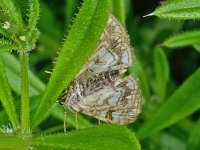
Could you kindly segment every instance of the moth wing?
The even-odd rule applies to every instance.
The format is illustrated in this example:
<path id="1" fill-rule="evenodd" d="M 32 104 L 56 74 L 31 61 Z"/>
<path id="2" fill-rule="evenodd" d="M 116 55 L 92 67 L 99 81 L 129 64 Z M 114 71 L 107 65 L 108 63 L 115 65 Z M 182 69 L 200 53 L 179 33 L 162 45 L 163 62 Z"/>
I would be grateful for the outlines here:
<path id="1" fill-rule="evenodd" d="M 137 80 L 134 76 L 130 75 L 123 79 L 120 76 L 115 82 L 115 87 L 106 87 L 103 89 L 95 93 L 90 95 L 79 101 L 75 104 L 71 106 L 73 109 L 77 111 L 96 118 L 105 122 L 122 125 L 134 122 L 141 110 L 142 98 L 138 85 L 138 81 Z"/>
<path id="2" fill-rule="evenodd" d="M 120 70 L 121 73 L 125 72 L 127 67 L 132 65 L 133 61 L 131 50 L 131 47 L 129 43 L 129 38 L 127 33 L 123 25 L 112 15 L 110 15 L 109 19 L 102 35 L 96 49 L 95 49 L 93 53 L 86 64 L 84 65 L 78 74 L 77 73 L 76 79 L 81 80 L 86 78 L 96 73 L 99 73 L 104 71 L 113 70 Z"/>

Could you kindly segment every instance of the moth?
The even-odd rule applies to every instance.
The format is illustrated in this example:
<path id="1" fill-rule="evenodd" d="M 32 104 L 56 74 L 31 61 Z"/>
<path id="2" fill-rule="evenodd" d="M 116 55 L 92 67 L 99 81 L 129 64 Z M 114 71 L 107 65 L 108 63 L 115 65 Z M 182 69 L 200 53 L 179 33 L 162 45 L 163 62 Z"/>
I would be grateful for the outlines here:
<path id="1" fill-rule="evenodd" d="M 141 111 L 142 97 L 139 86 L 137 77 L 133 75 L 123 76 L 127 69 L 129 67 L 133 65 L 133 59 L 132 48 L 131 48 L 128 35 L 123 25 L 112 15 L 110 15 L 106 26 L 102 34 L 99 42 L 96 48 L 91 56 L 87 62 L 76 76 L 73 82 L 64 90 L 59 99 L 59 103 L 65 107 L 67 107 L 76 111 L 96 118 L 104 122 L 109 123 L 115 124 L 124 125 L 134 122 L 136 118 Z"/>

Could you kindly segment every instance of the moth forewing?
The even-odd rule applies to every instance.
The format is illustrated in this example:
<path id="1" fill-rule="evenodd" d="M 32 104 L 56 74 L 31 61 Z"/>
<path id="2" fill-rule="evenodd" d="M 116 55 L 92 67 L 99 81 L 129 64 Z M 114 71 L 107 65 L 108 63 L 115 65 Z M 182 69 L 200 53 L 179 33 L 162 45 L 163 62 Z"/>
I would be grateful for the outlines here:
<path id="1" fill-rule="evenodd" d="M 122 125 L 131 123 L 132 121 L 133 123 L 136 118 L 136 116 L 140 113 L 141 107 L 141 94 L 139 89 L 138 88 L 138 83 L 136 78 L 130 75 L 123 79 L 119 76 L 116 79 L 113 83 L 107 86 L 105 86 L 101 85 L 101 89 L 97 91 L 83 97 L 83 100 L 79 100 L 78 102 L 70 106 L 75 110 L 84 113 L 84 114 L 92 116 L 100 120 L 111 123 L 118 124 Z"/>
<path id="2" fill-rule="evenodd" d="M 128 35 L 125 29 L 121 23 L 112 15 L 110 15 L 108 22 L 101 37 L 96 49 L 94 51 L 90 58 L 89 58 L 87 62 L 76 76 L 76 79 L 82 80 L 92 75 L 92 74 L 99 73 L 103 71 L 112 70 L 120 70 L 121 74 L 125 72 L 127 68 L 133 64 L 132 54 Z"/>
<path id="3" fill-rule="evenodd" d="M 64 107 L 69 107 L 73 109 L 77 112 L 80 112 L 94 117 L 105 122 L 123 125 L 131 123 L 136 119 L 141 110 L 142 97 L 140 91 L 138 82 L 136 77 L 131 75 L 127 76 L 124 79 L 122 76 L 129 66 L 133 64 L 132 50 L 129 41 L 128 35 L 125 29 L 121 23 L 112 15 L 110 15 L 108 22 L 101 37 L 96 49 L 77 75 L 75 79 L 67 88 L 62 94 L 60 98 L 59 103 L 64 105 Z"/>

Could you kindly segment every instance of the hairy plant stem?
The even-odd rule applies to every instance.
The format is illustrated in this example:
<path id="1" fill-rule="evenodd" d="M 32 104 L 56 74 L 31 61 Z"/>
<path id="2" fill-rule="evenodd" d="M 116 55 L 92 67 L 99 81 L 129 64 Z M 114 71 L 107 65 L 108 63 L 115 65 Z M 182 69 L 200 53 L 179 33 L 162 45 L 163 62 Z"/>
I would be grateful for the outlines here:
<path id="1" fill-rule="evenodd" d="M 29 99 L 29 87 L 28 70 L 28 56 L 26 48 L 26 47 L 25 43 L 22 47 L 20 62 L 21 60 L 21 125 L 22 133 L 25 134 L 31 133 L 30 132 L 30 116 Z"/>

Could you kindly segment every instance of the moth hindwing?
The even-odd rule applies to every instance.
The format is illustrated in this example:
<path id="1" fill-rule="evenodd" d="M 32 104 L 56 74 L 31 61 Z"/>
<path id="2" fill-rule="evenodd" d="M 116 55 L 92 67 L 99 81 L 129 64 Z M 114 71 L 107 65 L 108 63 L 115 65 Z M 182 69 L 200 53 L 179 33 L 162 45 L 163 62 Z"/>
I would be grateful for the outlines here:
<path id="1" fill-rule="evenodd" d="M 129 75 L 123 78 L 122 75 L 127 69 L 127 68 L 133 64 L 133 59 L 130 45 L 128 35 L 125 29 L 121 23 L 111 14 L 103 33 L 97 46 L 93 53 L 87 62 L 76 76 L 75 80 L 64 90 L 60 98 L 59 102 L 65 106 L 63 107 L 69 107 L 76 111 L 96 118 L 105 122 L 118 124 L 122 125 L 132 123 L 137 117 L 141 110 L 141 104 L 142 98 L 137 79 L 135 76 Z"/>

